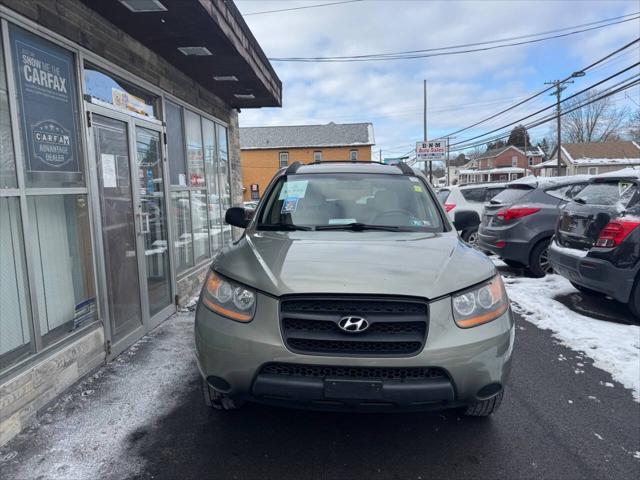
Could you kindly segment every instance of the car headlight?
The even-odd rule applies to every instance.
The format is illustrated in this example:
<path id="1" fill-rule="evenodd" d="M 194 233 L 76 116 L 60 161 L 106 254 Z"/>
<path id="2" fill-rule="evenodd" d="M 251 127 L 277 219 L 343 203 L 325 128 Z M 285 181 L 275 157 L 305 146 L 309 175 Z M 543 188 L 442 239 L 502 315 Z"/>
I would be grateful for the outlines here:
<path id="1" fill-rule="evenodd" d="M 478 286 L 452 296 L 452 303 L 454 318 L 457 325 L 462 328 L 469 328 L 489 322 L 495 319 L 504 313 L 508 308 L 509 303 L 504 286 L 500 275 L 496 275 L 488 281 Z"/>
<path id="2" fill-rule="evenodd" d="M 202 293 L 202 303 L 208 308 L 214 312 L 231 319 L 240 322 L 248 322 L 252 320 L 254 316 L 256 307 L 256 296 L 255 292 L 235 282 L 221 277 L 215 272 L 211 270 L 208 274 Z"/>

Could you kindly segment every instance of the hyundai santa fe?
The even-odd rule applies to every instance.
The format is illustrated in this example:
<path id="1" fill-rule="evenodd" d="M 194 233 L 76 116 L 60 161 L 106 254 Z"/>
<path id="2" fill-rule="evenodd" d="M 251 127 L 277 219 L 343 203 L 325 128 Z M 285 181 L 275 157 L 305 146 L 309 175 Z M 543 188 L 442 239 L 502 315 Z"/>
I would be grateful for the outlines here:
<path id="1" fill-rule="evenodd" d="M 460 407 L 472 416 L 487 416 L 499 408 L 509 373 L 514 339 L 514 323 L 504 286 L 491 260 L 461 240 L 425 178 L 404 164 L 397 166 L 361 162 L 331 162 L 303 165 L 295 163 L 275 174 L 255 212 L 235 207 L 226 212 L 226 223 L 245 229 L 241 238 L 214 258 L 197 306 L 195 328 L 196 355 L 206 404 L 219 409 L 234 409 L 246 401 L 301 408 L 348 410 L 409 410 Z"/>

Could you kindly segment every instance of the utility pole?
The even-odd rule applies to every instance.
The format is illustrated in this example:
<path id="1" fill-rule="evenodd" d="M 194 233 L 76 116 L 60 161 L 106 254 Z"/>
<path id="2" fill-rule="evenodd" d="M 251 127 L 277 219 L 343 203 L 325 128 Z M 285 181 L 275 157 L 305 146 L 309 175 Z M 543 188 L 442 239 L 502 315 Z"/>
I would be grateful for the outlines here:
<path id="1" fill-rule="evenodd" d="M 427 81 L 428 80 L 424 79 L 423 84 L 423 99 L 424 103 L 423 108 L 423 141 L 427 143 Z M 433 185 L 432 178 L 432 162 L 428 162 L 429 164 L 429 181 L 431 185 Z"/>
<path id="2" fill-rule="evenodd" d="M 449 145 L 450 141 L 450 137 L 448 135 L 447 138 L 447 146 L 446 161 L 445 165 L 446 171 L 446 180 L 447 186 L 450 186 L 450 175 L 449 171 L 450 155 L 450 149 Z"/>
<path id="3" fill-rule="evenodd" d="M 379 152 L 379 162 L 382 163 L 382 150 L 380 147 Z"/>
<path id="4" fill-rule="evenodd" d="M 562 150 L 561 145 L 561 109 L 560 104 L 561 100 L 561 92 L 565 89 L 564 84 L 569 83 L 575 83 L 571 79 L 573 78 L 586 76 L 584 71 L 576 71 L 569 77 L 563 80 L 556 80 L 544 83 L 550 85 L 554 85 L 555 89 L 555 92 L 551 94 L 556 96 L 557 134 L 557 144 L 556 148 L 557 156 L 557 163 L 556 170 L 557 176 L 561 176 L 561 154 Z"/>

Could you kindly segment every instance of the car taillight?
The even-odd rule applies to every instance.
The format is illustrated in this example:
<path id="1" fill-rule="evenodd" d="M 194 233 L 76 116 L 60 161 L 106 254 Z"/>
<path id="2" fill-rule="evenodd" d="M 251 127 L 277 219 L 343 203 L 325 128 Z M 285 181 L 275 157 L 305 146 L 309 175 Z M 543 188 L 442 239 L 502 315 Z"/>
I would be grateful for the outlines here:
<path id="1" fill-rule="evenodd" d="M 506 222 L 536 213 L 541 210 L 540 208 L 534 207 L 514 207 L 501 210 L 496 213 L 496 217 L 500 218 Z"/>
<path id="2" fill-rule="evenodd" d="M 595 245 L 597 247 L 610 248 L 617 247 L 636 227 L 640 226 L 640 221 L 622 220 L 616 220 L 608 223 L 601 231 Z"/>
<path id="3" fill-rule="evenodd" d="M 446 212 L 449 212 L 455 208 L 456 206 L 455 204 L 445 203 L 444 206 Z"/>

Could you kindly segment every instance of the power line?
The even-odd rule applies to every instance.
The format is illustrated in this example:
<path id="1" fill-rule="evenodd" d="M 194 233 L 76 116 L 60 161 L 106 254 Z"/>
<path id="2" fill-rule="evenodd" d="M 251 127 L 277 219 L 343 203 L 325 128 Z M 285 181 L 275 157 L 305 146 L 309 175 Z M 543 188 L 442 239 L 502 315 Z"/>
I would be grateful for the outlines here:
<path id="1" fill-rule="evenodd" d="M 618 87 L 614 90 L 611 90 L 589 99 L 586 101 L 560 113 L 560 116 L 563 116 L 574 111 L 597 101 L 602 100 L 616 94 L 631 88 L 640 84 L 640 79 L 636 79 L 640 74 L 637 74 L 609 88 Z M 484 145 L 487 143 L 498 140 L 508 138 L 511 132 L 485 139 L 480 142 L 458 146 L 455 151 L 461 151 Z M 555 119 L 557 114 L 552 114 L 525 125 L 523 126 L 528 130 L 533 129 Z M 458 145 L 461 143 L 459 142 L 453 145 Z"/>
<path id="2" fill-rule="evenodd" d="M 461 47 L 441 47 L 421 50 L 418 52 L 436 52 L 434 53 L 413 53 L 417 51 L 408 51 L 392 53 L 376 54 L 358 56 L 332 57 L 270 57 L 269 61 L 288 62 L 317 63 L 344 63 L 374 61 L 398 60 L 424 58 L 443 56 L 456 55 L 498 49 L 513 46 L 529 44 L 574 35 L 636 20 L 640 18 L 640 15 L 635 17 L 581 29 L 559 34 L 547 36 L 542 38 L 498 45 L 447 52 L 442 52 L 439 50 L 446 50 Z M 494 41 L 480 42 L 476 45 L 488 45 L 494 43 L 506 41 L 504 40 L 492 40 Z M 541 34 L 532 34 L 529 36 L 538 36 Z M 565 27 L 568 29 L 577 27 Z"/>
<path id="3" fill-rule="evenodd" d="M 554 107 L 556 104 L 549 105 L 537 111 L 519 119 L 485 133 L 453 144 L 456 145 L 468 142 L 491 134 L 503 129 L 519 123 L 525 120 Z M 622 70 L 617 72 L 606 78 L 563 99 L 560 103 L 565 102 L 600 85 L 605 82 L 620 75 L 625 72 L 638 66 L 640 62 L 634 64 L 629 66 Z M 633 78 L 639 76 L 640 74 L 637 74 L 624 80 L 625 81 L 629 80 L 629 78 Z"/>
<path id="4" fill-rule="evenodd" d="M 273 13 L 286 12 L 305 9 L 323 7 L 327 6 L 343 4 L 359 2 L 364 0 L 343 0 L 329 3 L 319 4 L 310 5 L 306 6 L 295 7 L 280 9 L 264 11 L 260 11 L 243 14 L 244 17 L 249 16 L 265 14 Z"/>

